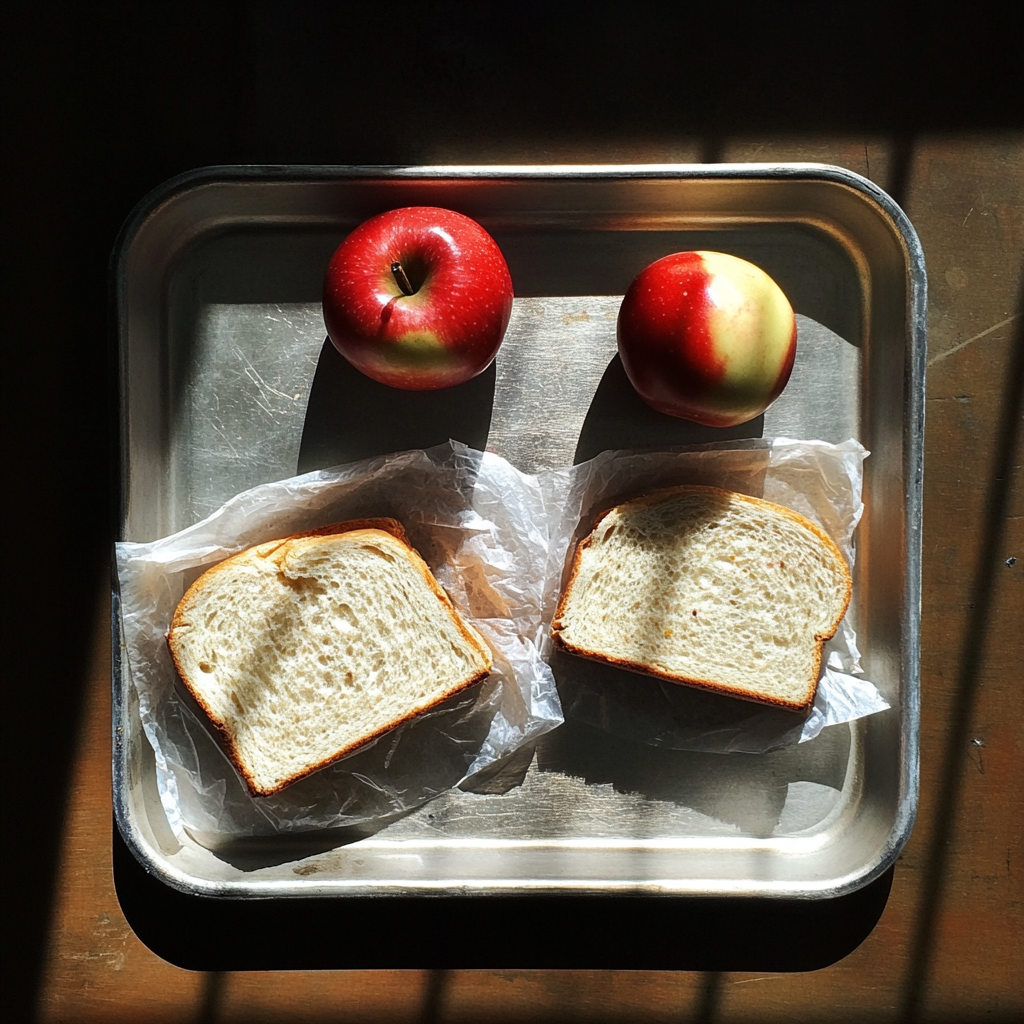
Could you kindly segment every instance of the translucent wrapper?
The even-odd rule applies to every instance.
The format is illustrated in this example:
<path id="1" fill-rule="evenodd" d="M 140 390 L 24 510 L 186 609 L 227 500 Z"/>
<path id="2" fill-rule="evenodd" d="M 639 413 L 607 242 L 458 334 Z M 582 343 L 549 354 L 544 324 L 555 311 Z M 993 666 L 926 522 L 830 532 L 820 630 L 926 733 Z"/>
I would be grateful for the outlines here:
<path id="1" fill-rule="evenodd" d="M 527 476 L 495 454 L 475 451 L 454 442 L 425 451 L 409 451 L 269 484 L 241 493 L 207 519 L 160 542 L 116 545 L 127 672 L 136 691 L 143 728 L 155 753 L 159 792 L 172 830 L 210 846 L 247 836 L 337 828 L 374 829 L 461 782 L 562 723 L 562 712 L 628 739 L 681 750 L 759 753 L 811 739 L 825 726 L 845 722 L 888 708 L 875 687 L 862 677 L 853 623 L 857 592 L 835 638 L 827 644 L 814 710 L 806 718 L 585 661 L 554 650 L 548 633 L 571 554 L 598 514 L 620 501 L 675 483 L 703 483 L 751 494 L 792 508 L 822 526 L 854 566 L 854 531 L 860 516 L 863 448 L 853 440 L 840 445 L 779 439 L 728 443 L 675 452 L 609 452 L 578 466 Z M 495 657 L 490 678 L 272 797 L 253 798 L 194 710 L 180 696 L 165 637 L 174 611 L 188 586 L 206 569 L 249 546 L 334 522 L 385 515 L 398 519 L 459 610 L 487 640 Z"/>
<path id="2" fill-rule="evenodd" d="M 840 445 L 780 438 L 710 445 L 697 450 L 669 452 L 607 452 L 548 481 L 561 492 L 561 518 L 551 524 L 551 546 L 566 551 L 558 576 L 551 580 L 545 598 L 545 620 L 550 623 L 577 541 L 589 533 L 596 518 L 612 506 L 651 491 L 680 484 L 704 484 L 733 490 L 789 507 L 821 526 L 835 541 L 853 570 L 855 559 L 854 532 L 862 513 L 862 463 L 869 453 L 853 439 Z M 873 684 L 863 678 L 853 622 L 858 602 L 855 576 L 853 600 L 834 638 L 825 645 L 820 679 L 812 711 L 805 716 L 707 692 L 574 657 L 559 650 L 548 652 L 566 715 L 625 738 L 679 750 L 761 753 L 815 738 L 825 726 L 848 722 L 890 707 Z"/>
<path id="3" fill-rule="evenodd" d="M 547 627 L 543 612 L 552 569 L 552 549 L 547 524 L 553 518 L 536 479 L 523 476 L 500 457 L 453 443 L 425 451 L 411 451 L 260 486 L 236 496 L 209 518 L 170 537 L 151 543 L 120 543 L 116 551 L 127 662 L 144 730 L 155 753 L 159 791 L 170 826 L 180 837 L 185 829 L 198 841 L 210 846 L 237 837 L 381 824 L 448 789 L 562 722 L 553 674 L 542 656 Z M 258 543 L 343 520 L 385 516 L 397 518 L 457 607 L 488 641 L 495 659 L 489 678 L 330 766 L 270 797 L 253 798 L 206 728 L 179 694 L 166 640 L 171 617 L 184 592 L 202 572 L 231 555 Z"/>

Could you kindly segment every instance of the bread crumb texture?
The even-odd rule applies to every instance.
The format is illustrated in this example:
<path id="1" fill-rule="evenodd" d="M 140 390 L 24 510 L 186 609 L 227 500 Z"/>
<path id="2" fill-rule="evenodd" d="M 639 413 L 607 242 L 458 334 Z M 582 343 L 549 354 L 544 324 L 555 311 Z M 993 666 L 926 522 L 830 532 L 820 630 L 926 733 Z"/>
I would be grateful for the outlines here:
<path id="1" fill-rule="evenodd" d="M 791 510 L 757 499 L 710 487 L 680 487 L 620 505 L 605 514 L 577 549 L 572 575 L 561 601 L 552 632 L 556 640 L 575 653 L 653 675 L 773 705 L 802 709 L 813 703 L 824 641 L 833 636 L 851 598 L 851 580 L 847 564 L 833 542 L 815 525 Z"/>
<path id="2" fill-rule="evenodd" d="M 478 634 L 462 621 L 418 554 L 389 531 L 359 529 L 325 536 L 313 535 L 265 544 L 237 555 L 210 570 L 189 590 L 179 606 L 168 639 L 180 676 L 218 729 L 228 751 L 254 794 L 268 794 L 328 763 L 487 675 L 491 654 Z"/>

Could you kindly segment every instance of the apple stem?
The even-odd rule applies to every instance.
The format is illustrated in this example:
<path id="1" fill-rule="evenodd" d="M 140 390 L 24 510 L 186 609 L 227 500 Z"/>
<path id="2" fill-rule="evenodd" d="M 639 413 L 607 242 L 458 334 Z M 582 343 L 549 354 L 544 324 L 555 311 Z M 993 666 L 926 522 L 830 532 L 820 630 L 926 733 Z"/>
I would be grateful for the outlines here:
<path id="1" fill-rule="evenodd" d="M 391 265 L 391 271 L 396 281 L 404 295 L 408 296 L 414 294 L 414 290 L 403 267 L 399 261 L 394 261 Z"/>

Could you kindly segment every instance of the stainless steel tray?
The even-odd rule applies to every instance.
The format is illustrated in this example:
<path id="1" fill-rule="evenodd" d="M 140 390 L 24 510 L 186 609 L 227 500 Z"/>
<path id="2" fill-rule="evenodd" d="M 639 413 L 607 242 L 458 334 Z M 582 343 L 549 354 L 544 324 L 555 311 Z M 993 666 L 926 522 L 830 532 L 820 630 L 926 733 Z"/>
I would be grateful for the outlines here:
<path id="1" fill-rule="evenodd" d="M 917 803 L 918 659 L 926 276 L 920 244 L 905 214 L 872 183 L 844 169 L 815 165 L 636 166 L 632 167 L 338 168 L 225 167 L 201 170 L 171 181 L 144 200 L 122 231 L 114 266 L 122 399 L 122 539 L 153 540 L 203 518 L 240 489 L 311 468 L 453 438 L 497 451 L 527 473 L 588 458 L 603 449 L 694 443 L 729 436 L 782 435 L 838 441 L 854 435 L 872 452 L 865 466 L 865 514 L 859 528 L 854 616 L 866 672 L 893 706 L 891 711 L 827 731 L 810 743 L 763 756 L 684 753 L 636 746 L 570 721 L 500 772 L 445 795 L 371 836 L 323 835 L 230 843 L 216 852 L 173 838 L 156 792 L 154 757 L 144 736 L 123 658 L 116 590 L 114 596 L 114 807 L 120 831 L 140 863 L 167 884 L 188 893 L 244 897 L 466 893 L 606 892 L 821 897 L 845 894 L 873 880 L 891 864 L 908 837 Z M 475 217 L 496 237 L 510 265 L 517 295 L 513 321 L 494 368 L 462 390 L 369 401 L 360 379 L 325 343 L 319 303 L 323 267 L 348 230 L 374 212 L 404 205 L 445 205 Z M 695 248 L 724 250 L 754 260 L 781 282 L 799 315 L 800 353 L 791 384 L 764 418 L 726 435 L 652 413 L 633 395 L 614 353 L 617 300 L 642 266 L 669 252 Z"/>

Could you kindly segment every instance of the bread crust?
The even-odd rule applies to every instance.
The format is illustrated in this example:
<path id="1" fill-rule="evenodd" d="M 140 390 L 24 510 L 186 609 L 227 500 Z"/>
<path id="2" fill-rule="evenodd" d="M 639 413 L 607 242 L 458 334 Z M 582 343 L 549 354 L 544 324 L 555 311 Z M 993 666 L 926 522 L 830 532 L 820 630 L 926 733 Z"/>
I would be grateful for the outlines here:
<path id="1" fill-rule="evenodd" d="M 815 523 L 791 509 L 745 494 L 705 485 L 679 485 L 653 492 L 606 509 L 595 518 L 590 532 L 577 544 L 568 578 L 560 597 L 552 624 L 551 636 L 556 645 L 579 657 L 672 682 L 760 704 L 807 714 L 812 707 L 817 687 L 824 644 L 834 636 L 848 608 L 852 595 L 852 577 L 847 562 L 832 538 Z M 659 503 L 678 495 L 701 493 L 712 495 L 727 500 L 738 500 L 790 520 L 812 533 L 834 558 L 844 589 L 841 609 L 829 628 L 815 633 L 814 672 L 808 683 L 806 698 L 800 702 L 789 701 L 767 694 L 756 695 L 725 682 L 707 678 L 696 678 L 635 661 L 582 648 L 565 639 L 561 632 L 564 627 L 564 615 L 580 570 L 582 560 L 604 520 L 611 514 L 626 508 L 640 508 Z"/>
<path id="2" fill-rule="evenodd" d="M 166 638 L 178 678 L 189 700 L 201 710 L 221 748 L 254 796 L 270 796 L 328 766 L 485 679 L 489 675 L 493 663 L 490 649 L 477 632 L 465 622 L 416 549 L 412 547 L 402 525 L 397 520 L 382 517 L 345 521 L 255 545 L 224 560 L 202 574 L 186 592 L 176 608 Z M 416 709 L 362 736 L 358 740 L 343 746 L 330 756 L 308 766 L 272 787 L 261 787 L 243 760 L 232 732 L 216 713 L 189 675 L 180 648 L 180 632 L 189 626 L 187 616 L 198 595 L 216 583 L 217 575 L 232 567 L 262 559 L 281 565 L 295 546 L 310 541 L 349 534 L 354 543 L 367 540 L 400 545 L 402 554 L 422 577 L 464 639 L 486 665 L 470 677 L 449 688 L 428 706 Z"/>

